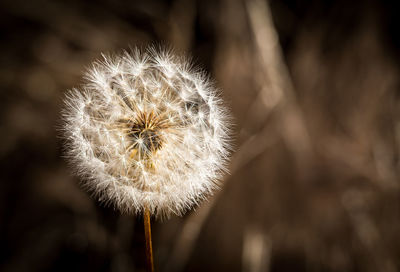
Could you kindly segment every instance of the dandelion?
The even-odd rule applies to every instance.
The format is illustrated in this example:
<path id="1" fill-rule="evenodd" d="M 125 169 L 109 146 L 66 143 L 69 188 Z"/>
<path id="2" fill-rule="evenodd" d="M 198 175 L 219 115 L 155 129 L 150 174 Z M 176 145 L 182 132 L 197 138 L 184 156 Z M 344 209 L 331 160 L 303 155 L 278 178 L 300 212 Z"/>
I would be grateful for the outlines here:
<path id="1" fill-rule="evenodd" d="M 172 214 L 181 215 L 213 192 L 218 186 L 218 181 L 224 172 L 230 149 L 230 116 L 213 85 L 204 73 L 193 68 L 188 60 L 173 55 L 168 51 L 159 51 L 151 48 L 145 52 L 136 49 L 118 56 L 103 56 L 103 59 L 94 63 L 85 75 L 86 83 L 79 89 L 73 89 L 67 93 L 63 113 L 64 125 L 63 129 L 66 140 L 66 152 L 77 172 L 82 178 L 84 186 L 101 201 L 112 205 L 125 213 L 144 213 L 146 243 L 149 271 L 153 270 L 152 259 L 150 223 L 150 215 L 157 217 L 168 217 Z"/>
<path id="2" fill-rule="evenodd" d="M 219 96 L 218 92 L 204 73 L 192 67 L 189 61 L 182 57 L 173 56 L 171 52 L 151 49 L 144 52 L 136 49 L 118 56 L 103 56 L 103 59 L 94 63 L 85 75 L 86 83 L 79 89 L 73 89 L 67 93 L 63 113 L 64 125 L 63 130 L 67 141 L 66 152 L 75 169 L 82 178 L 84 186 L 101 201 L 112 205 L 125 213 L 141 213 L 147 209 L 156 217 L 168 217 L 173 214 L 180 215 L 201 201 L 218 187 L 218 181 L 224 172 L 230 149 L 230 117 Z"/>

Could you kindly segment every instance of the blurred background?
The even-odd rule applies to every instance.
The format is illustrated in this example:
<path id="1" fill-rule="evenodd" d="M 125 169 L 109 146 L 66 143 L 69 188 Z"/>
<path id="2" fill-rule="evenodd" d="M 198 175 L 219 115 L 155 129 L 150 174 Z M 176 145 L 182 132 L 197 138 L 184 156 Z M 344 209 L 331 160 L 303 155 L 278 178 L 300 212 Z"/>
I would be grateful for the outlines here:
<path id="1" fill-rule="evenodd" d="M 219 0 L 117 1 L 106 0 L 88 1 L 0 0 L 0 178 L 0 271 L 144 271 L 144 244 L 142 218 L 135 216 L 121 215 L 110 207 L 101 206 L 79 187 L 79 180 L 71 174 L 62 155 L 62 143 L 57 134 L 64 91 L 82 83 L 81 73 L 103 52 L 117 52 L 135 45 L 168 44 L 179 52 L 188 53 L 214 77 L 235 117 L 235 152 L 221 190 L 195 210 L 180 218 L 176 217 L 152 225 L 156 271 L 367 271 L 400 271 L 400 156 L 400 36 L 398 27 L 400 5 L 389 1 Z"/>

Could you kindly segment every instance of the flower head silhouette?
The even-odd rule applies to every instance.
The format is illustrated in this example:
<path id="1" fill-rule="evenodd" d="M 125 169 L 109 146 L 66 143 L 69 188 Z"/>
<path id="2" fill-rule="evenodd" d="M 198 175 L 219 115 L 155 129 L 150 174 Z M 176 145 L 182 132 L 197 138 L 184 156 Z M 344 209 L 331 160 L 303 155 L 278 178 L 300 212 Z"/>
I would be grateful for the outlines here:
<path id="1" fill-rule="evenodd" d="M 130 53 L 126 52 L 118 56 L 103 56 L 103 60 L 95 62 L 86 75 L 86 83 L 79 89 L 73 89 L 66 94 L 63 115 L 67 154 L 88 190 L 94 193 L 100 201 L 113 205 L 124 213 L 141 212 L 146 208 L 156 217 L 167 217 L 173 214 L 180 215 L 211 193 L 218 185 L 218 180 L 224 172 L 230 149 L 230 118 L 229 113 L 222 103 L 217 91 L 204 73 L 193 68 L 189 61 L 182 57 L 174 56 L 171 52 L 152 49 L 145 51 L 134 49 Z"/>

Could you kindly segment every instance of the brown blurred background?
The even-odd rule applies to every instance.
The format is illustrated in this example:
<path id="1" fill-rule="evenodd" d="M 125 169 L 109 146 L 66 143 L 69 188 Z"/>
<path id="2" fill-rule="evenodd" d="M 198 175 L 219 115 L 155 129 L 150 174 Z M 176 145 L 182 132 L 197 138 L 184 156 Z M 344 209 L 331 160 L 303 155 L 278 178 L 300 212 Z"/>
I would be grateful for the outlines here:
<path id="1" fill-rule="evenodd" d="M 399 72 L 400 40 L 398 27 L 400 5 L 385 1 L 223 0 L 113 1 L 109 0 L 83 1 L 1 0 L 0 5 L 0 177 L 0 271 L 144 271 L 143 223 L 140 217 L 121 215 L 110 207 L 102 207 L 80 188 L 77 178 L 71 175 L 62 156 L 62 147 L 56 131 L 63 94 L 66 90 L 82 83 L 81 75 L 85 68 L 103 52 L 114 52 L 131 46 L 164 43 L 189 54 L 215 78 L 235 116 L 236 148 L 222 190 L 205 203 L 182 218 L 175 217 L 153 225 L 155 259 L 157 271 L 380 271 L 400 271 L 400 200 L 399 187 L 400 123 Z"/>

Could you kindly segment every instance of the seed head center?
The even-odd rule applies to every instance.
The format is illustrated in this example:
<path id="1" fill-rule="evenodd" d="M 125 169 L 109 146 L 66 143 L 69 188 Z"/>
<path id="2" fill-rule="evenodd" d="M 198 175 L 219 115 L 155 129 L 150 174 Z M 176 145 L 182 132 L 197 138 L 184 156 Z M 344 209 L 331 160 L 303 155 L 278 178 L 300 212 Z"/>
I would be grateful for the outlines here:
<path id="1" fill-rule="evenodd" d="M 160 126 L 160 121 L 158 117 L 152 112 L 148 114 L 143 113 L 138 116 L 133 123 L 129 134 L 132 139 L 134 148 L 137 150 L 141 158 L 147 158 L 153 153 L 160 149 L 162 145 L 162 139 L 160 133 L 162 126 Z"/>

